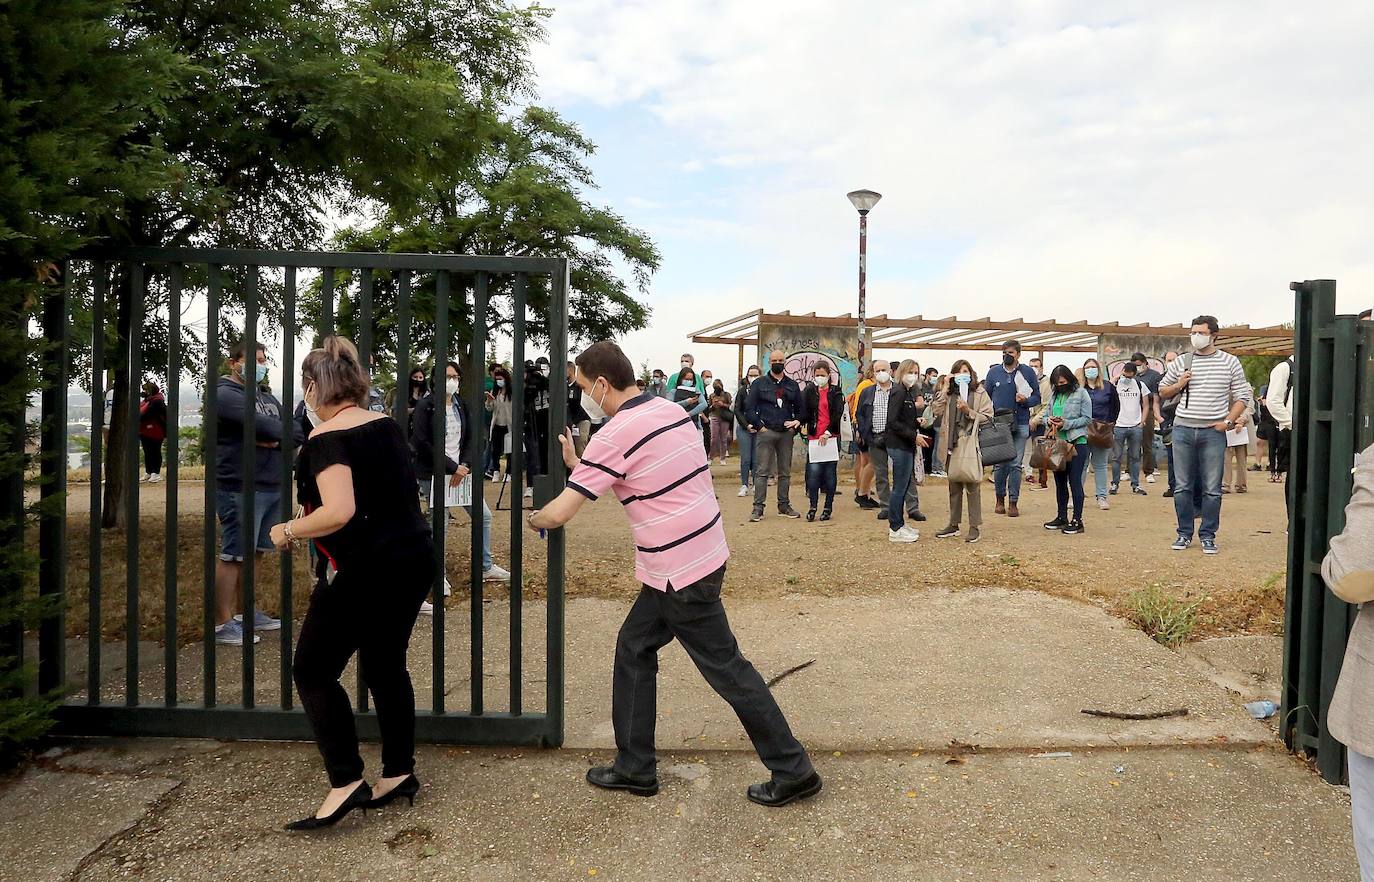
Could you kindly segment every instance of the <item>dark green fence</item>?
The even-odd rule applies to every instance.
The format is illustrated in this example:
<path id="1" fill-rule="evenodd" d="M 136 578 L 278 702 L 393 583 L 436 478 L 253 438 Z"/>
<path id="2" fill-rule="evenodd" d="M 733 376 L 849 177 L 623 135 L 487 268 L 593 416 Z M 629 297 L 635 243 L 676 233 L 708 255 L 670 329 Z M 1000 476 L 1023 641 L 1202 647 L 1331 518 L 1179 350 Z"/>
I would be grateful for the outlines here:
<path id="1" fill-rule="evenodd" d="M 1327 730 L 1327 713 L 1342 664 L 1347 639 L 1354 621 L 1355 607 L 1336 598 L 1326 587 L 1319 571 L 1331 539 L 1344 528 L 1344 509 L 1352 492 L 1352 470 L 1356 453 L 1374 442 L 1374 323 L 1335 313 L 1336 283 L 1332 280 L 1311 280 L 1290 285 L 1296 296 L 1295 337 L 1296 379 L 1288 495 L 1290 518 L 1281 715 L 1283 739 L 1289 748 L 1311 757 L 1325 780 L 1335 783 L 1345 780 L 1345 749 Z"/>
<path id="2" fill-rule="evenodd" d="M 395 314 L 384 316 L 394 334 L 397 389 L 405 390 L 415 354 L 442 366 L 453 340 L 468 338 L 465 399 L 470 414 L 484 413 L 481 379 L 487 372 L 486 342 L 497 326 L 514 341 L 514 400 L 522 401 L 528 296 L 538 285 L 548 312 L 536 316 L 547 333 L 553 367 L 548 421 L 553 427 L 564 424 L 568 397 L 561 393 L 568 329 L 568 261 L 561 259 L 444 255 L 237 251 L 213 249 L 132 249 L 86 256 L 65 269 L 66 284 L 45 303 L 44 322 L 47 337 L 61 343 L 44 356 L 43 496 L 48 503 L 40 520 L 40 593 L 57 601 L 38 631 L 38 688 L 45 692 L 67 685 L 75 693 L 57 710 L 57 731 L 66 734 L 202 736 L 223 738 L 309 739 L 309 726 L 292 697 L 293 602 L 291 552 L 283 553 L 279 591 L 282 627 L 276 647 L 252 640 L 255 596 L 261 589 L 251 553 L 245 556 L 242 581 L 243 648 L 229 651 L 215 645 L 213 600 L 216 553 L 215 472 L 207 456 L 204 521 L 194 536 L 181 536 L 203 562 L 204 633 L 196 666 L 200 683 L 178 682 L 177 594 L 196 587 L 178 584 L 178 375 L 168 382 L 167 480 L 155 491 L 165 497 L 165 609 L 159 665 L 140 652 L 139 567 L 140 514 L 138 472 L 138 394 L 144 374 L 140 356 L 145 300 L 155 279 L 166 299 L 170 366 L 181 364 L 179 316 L 191 298 L 206 305 L 204 441 L 208 450 L 215 446 L 215 388 L 222 362 L 221 329 L 244 339 L 251 354 L 263 319 L 281 334 L 284 364 L 281 512 L 292 512 L 292 428 L 294 340 L 307 331 L 297 313 L 298 271 L 318 276 L 319 311 L 312 330 L 330 335 L 344 297 L 357 318 L 357 346 L 364 355 L 374 352 L 373 282 L 384 275 L 395 291 Z M 513 408 L 511 550 L 508 694 L 496 710 L 487 691 L 481 557 L 483 468 L 474 468 L 471 517 L 472 567 L 466 707 L 455 708 L 445 678 L 444 605 L 435 602 L 430 706 L 418 712 L 417 734 L 423 741 L 561 746 L 564 729 L 564 532 L 548 534 L 546 619 L 542 710 L 526 707 L 522 591 L 524 564 L 522 493 L 524 410 Z M 92 389 L 92 471 L 89 492 L 90 552 L 86 666 L 81 680 L 66 677 L 66 603 L 67 511 L 66 462 L 69 361 L 65 344 L 73 326 L 72 284 L 89 284 L 94 332 L 89 366 Z M 123 461 L 126 543 L 122 689 L 107 672 L 116 662 L 102 647 L 102 422 L 106 372 L 122 359 L 126 381 Z M 562 488 L 564 468 L 555 432 L 531 445 L 545 465 L 533 479 L 535 504 L 542 505 Z M 129 292 L 133 309 L 123 354 L 106 352 L 105 310 L 116 284 Z M 433 352 L 412 353 L 412 298 L 421 285 L 434 300 Z M 447 510 L 440 506 L 431 511 L 438 566 L 433 597 L 441 599 Z M 226 704 L 216 692 L 219 667 L 231 664 L 242 671 L 239 700 Z M 434 494 L 442 497 L 445 408 L 436 408 Z M 359 734 L 375 739 L 378 730 L 360 673 L 357 691 Z M 252 420 L 245 422 L 242 467 L 246 482 L 253 484 L 255 449 Z M 257 656 L 270 651 L 278 655 L 279 682 L 258 684 Z M 471 462 L 482 464 L 487 441 L 483 420 L 475 419 L 470 434 Z M 270 277 L 278 296 L 268 317 L 261 287 Z M 243 523 L 253 523 L 254 493 L 243 494 Z M 229 283 L 241 297 L 234 311 L 223 308 Z M 396 417 L 406 419 L 404 391 L 396 394 Z M 459 335 L 450 319 L 459 315 L 472 325 Z M 255 386 L 245 389 L 248 412 L 254 407 Z M 160 667 L 155 688 L 139 684 Z"/>

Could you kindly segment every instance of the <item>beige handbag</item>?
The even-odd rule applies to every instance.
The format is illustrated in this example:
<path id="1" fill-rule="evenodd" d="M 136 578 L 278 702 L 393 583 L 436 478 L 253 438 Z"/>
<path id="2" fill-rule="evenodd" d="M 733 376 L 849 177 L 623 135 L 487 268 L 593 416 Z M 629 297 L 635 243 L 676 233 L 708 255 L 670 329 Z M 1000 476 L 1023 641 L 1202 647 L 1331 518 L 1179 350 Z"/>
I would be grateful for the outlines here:
<path id="1" fill-rule="evenodd" d="M 948 480 L 952 482 L 965 483 L 977 483 L 983 480 L 983 469 L 978 432 L 976 431 L 977 421 L 975 416 L 968 434 L 960 433 L 957 437 L 958 442 L 951 453 L 947 469 Z"/>

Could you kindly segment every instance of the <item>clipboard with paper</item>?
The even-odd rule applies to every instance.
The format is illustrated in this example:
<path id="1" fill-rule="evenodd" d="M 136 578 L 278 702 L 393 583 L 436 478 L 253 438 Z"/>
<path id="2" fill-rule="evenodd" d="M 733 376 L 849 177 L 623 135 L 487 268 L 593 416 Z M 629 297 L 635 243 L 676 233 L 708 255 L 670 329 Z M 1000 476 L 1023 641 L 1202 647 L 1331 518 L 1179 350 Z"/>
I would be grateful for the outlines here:
<path id="1" fill-rule="evenodd" d="M 808 462 L 815 463 L 839 462 L 839 446 L 838 439 L 831 438 L 824 441 L 818 440 L 808 440 Z"/>
<path id="2" fill-rule="evenodd" d="M 468 474 L 455 488 L 446 478 L 444 484 L 443 506 L 447 508 L 458 507 L 467 507 L 471 505 L 472 499 L 472 475 Z M 431 506 L 437 505 L 432 489 L 430 501 Z"/>

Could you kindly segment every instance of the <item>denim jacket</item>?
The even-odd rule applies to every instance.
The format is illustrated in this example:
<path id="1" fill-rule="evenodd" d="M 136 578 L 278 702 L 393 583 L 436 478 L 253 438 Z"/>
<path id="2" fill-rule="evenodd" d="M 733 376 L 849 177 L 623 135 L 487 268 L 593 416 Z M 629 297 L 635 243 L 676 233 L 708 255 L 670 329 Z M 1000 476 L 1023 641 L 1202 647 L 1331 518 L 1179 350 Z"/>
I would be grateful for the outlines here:
<path id="1" fill-rule="evenodd" d="M 1064 421 L 1063 430 L 1069 443 L 1074 443 L 1087 436 L 1087 427 L 1092 419 L 1092 401 L 1088 391 L 1081 387 L 1068 395 L 1064 403 L 1062 417 Z M 1058 396 L 1053 393 L 1044 414 L 1046 421 L 1051 416 L 1054 402 Z"/>

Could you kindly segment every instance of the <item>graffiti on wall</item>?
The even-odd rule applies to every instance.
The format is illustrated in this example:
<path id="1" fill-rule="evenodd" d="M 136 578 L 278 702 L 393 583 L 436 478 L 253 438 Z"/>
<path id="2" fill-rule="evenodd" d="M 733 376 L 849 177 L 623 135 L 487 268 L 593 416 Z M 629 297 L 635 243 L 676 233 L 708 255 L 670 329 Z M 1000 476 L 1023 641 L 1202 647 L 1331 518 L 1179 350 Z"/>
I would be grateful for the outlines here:
<path id="1" fill-rule="evenodd" d="M 1189 350 L 1189 341 L 1186 334 L 1178 336 L 1136 335 L 1122 334 L 1118 335 L 1102 335 L 1100 341 L 1099 360 L 1105 367 L 1111 379 L 1116 381 L 1120 376 L 1124 365 L 1137 351 L 1145 354 L 1150 367 L 1162 374 L 1165 369 L 1165 356 L 1168 351 L 1185 352 Z"/>
<path id="2" fill-rule="evenodd" d="M 860 374 L 858 363 L 858 328 L 839 328 L 812 326 L 764 324 L 759 329 L 761 368 L 768 371 L 766 361 L 773 350 L 781 350 L 787 355 L 785 374 L 800 383 L 810 380 L 816 363 L 825 363 L 838 378 L 842 390 L 847 396 L 857 386 Z"/>

